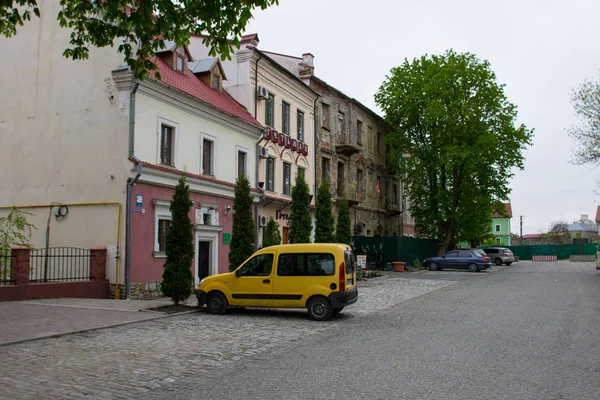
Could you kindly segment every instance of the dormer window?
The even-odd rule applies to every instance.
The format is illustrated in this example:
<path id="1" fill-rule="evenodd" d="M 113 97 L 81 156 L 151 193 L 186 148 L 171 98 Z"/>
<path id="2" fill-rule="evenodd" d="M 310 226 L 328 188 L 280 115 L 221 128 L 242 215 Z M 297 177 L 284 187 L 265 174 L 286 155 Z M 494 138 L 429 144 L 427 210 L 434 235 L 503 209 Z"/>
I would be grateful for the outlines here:
<path id="1" fill-rule="evenodd" d="M 179 55 L 176 55 L 176 69 L 181 72 L 184 72 L 184 60 L 183 56 Z"/>
<path id="2" fill-rule="evenodd" d="M 219 75 L 213 73 L 212 76 L 212 88 L 215 90 L 220 91 L 220 88 L 221 80 Z"/>

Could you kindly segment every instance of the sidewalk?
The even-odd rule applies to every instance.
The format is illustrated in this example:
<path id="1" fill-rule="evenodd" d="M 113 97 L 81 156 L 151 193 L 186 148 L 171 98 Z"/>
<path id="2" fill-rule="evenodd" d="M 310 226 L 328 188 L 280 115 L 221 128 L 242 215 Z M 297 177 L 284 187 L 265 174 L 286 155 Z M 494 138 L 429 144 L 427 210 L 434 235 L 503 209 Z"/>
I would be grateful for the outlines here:
<path id="1" fill-rule="evenodd" d="M 153 311 L 149 309 L 172 304 L 171 300 L 167 298 L 151 300 L 122 300 L 100 299 L 60 298 L 56 299 L 46 299 L 19 301 L 0 302 L 0 346 L 76 332 L 81 332 L 165 317 L 169 315 L 165 312 Z"/>

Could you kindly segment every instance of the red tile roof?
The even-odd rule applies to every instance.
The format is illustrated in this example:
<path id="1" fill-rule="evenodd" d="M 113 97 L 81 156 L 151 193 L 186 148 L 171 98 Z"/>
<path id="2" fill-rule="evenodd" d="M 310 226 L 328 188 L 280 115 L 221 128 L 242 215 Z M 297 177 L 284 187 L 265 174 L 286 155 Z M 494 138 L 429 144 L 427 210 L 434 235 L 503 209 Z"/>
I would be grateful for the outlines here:
<path id="1" fill-rule="evenodd" d="M 504 204 L 507 214 L 507 218 L 511 218 L 513 217 L 511 203 L 509 202 L 505 203 Z M 492 214 L 492 218 L 504 218 L 502 217 L 496 217 L 495 214 L 495 210 L 492 211 L 494 211 Z"/>
<path id="2" fill-rule="evenodd" d="M 180 72 L 175 70 L 159 57 L 153 59 L 157 66 L 163 83 L 190 95 L 204 102 L 208 103 L 233 116 L 251 123 L 261 128 L 264 126 L 250 114 L 245 107 L 238 102 L 225 90 L 219 92 L 211 88 L 200 79 L 188 70 L 185 75 Z"/>

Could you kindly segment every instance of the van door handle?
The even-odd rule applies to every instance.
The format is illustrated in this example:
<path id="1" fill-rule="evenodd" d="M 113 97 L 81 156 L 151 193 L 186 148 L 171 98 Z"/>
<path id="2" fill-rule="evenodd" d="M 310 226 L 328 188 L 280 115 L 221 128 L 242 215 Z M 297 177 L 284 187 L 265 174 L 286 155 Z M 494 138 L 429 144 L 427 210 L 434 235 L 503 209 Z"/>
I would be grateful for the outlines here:
<path id="1" fill-rule="evenodd" d="M 263 281 L 264 284 L 269 284 L 270 282 L 270 280 L 268 279 L 266 279 L 264 280 Z"/>

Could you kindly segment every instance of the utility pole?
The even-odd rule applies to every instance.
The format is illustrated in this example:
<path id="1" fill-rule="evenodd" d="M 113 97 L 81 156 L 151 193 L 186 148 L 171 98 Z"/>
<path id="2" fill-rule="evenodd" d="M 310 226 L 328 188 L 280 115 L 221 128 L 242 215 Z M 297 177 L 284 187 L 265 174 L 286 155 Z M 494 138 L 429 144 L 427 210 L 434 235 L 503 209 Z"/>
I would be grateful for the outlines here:
<path id="1" fill-rule="evenodd" d="M 520 245 L 524 244 L 523 243 L 523 217 L 521 214 L 520 219 Z"/>

